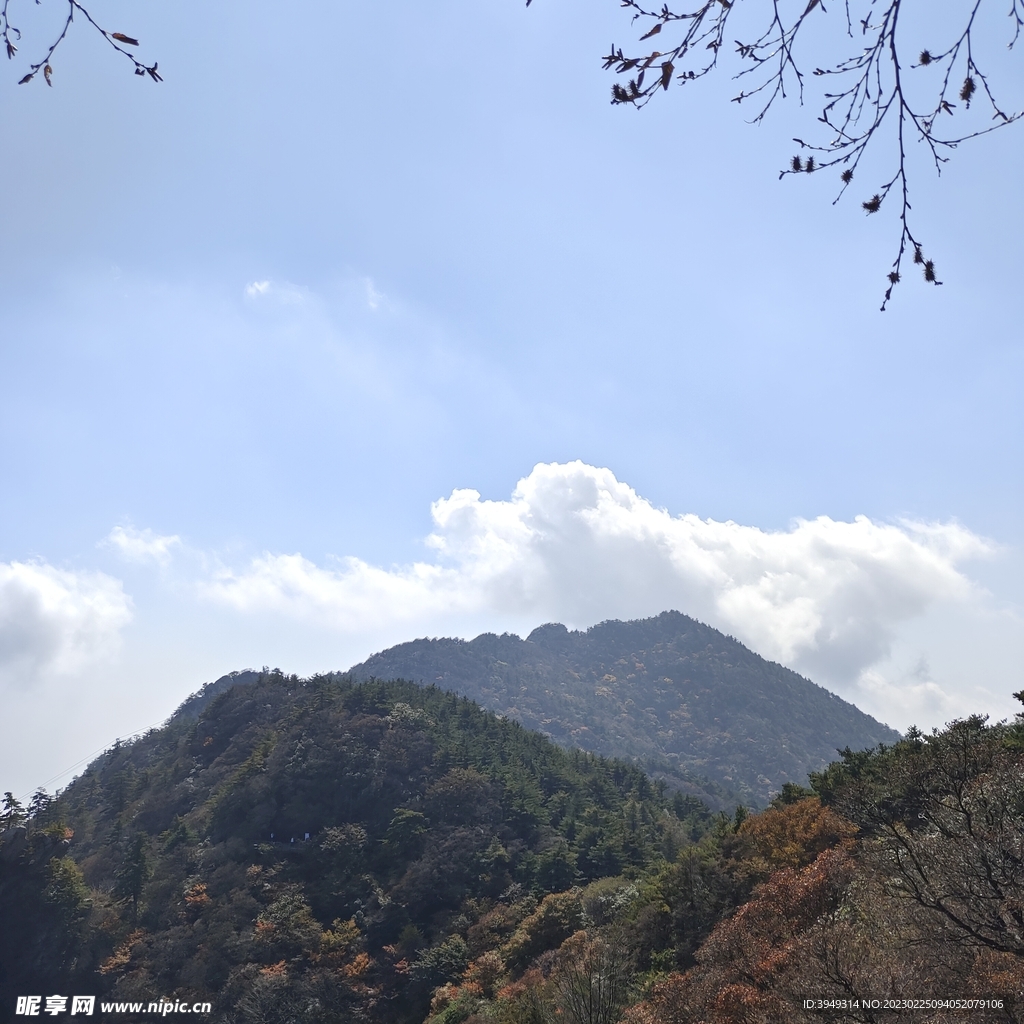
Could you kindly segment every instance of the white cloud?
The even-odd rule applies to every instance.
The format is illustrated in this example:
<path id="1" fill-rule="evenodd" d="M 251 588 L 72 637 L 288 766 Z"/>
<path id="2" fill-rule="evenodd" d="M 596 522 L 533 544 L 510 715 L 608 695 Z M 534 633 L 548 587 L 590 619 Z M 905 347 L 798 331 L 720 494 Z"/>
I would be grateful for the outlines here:
<path id="1" fill-rule="evenodd" d="M 875 714 L 902 725 L 913 724 L 933 724 L 948 721 L 962 713 L 980 711 L 978 706 L 961 707 L 962 703 L 935 681 L 927 659 L 922 657 L 907 670 L 891 664 L 869 667 L 860 674 L 857 690 L 858 704 Z"/>
<path id="2" fill-rule="evenodd" d="M 935 602 L 976 603 L 980 593 L 959 568 L 967 560 L 992 555 L 994 546 L 957 523 L 878 523 L 861 516 L 850 523 L 823 517 L 795 522 L 789 530 L 775 531 L 666 512 L 655 507 L 608 471 L 579 463 L 537 465 L 506 501 L 486 501 L 474 490 L 457 490 L 432 505 L 435 530 L 428 539 L 436 560 L 386 570 L 349 557 L 336 568 L 318 566 L 299 555 L 263 555 L 242 572 L 226 571 L 207 585 L 208 594 L 243 611 L 271 610 L 317 621 L 347 635 L 389 624 L 451 631 L 482 616 L 507 624 L 556 620 L 582 627 L 607 618 L 637 618 L 674 607 L 735 635 L 763 655 L 803 671 L 816 680 L 876 706 L 889 704 L 896 689 L 914 706 L 940 706 L 945 698 L 935 681 L 911 673 L 886 682 L 874 667 L 890 657 L 901 625 L 923 615 Z"/>
<path id="3" fill-rule="evenodd" d="M 140 563 L 154 562 L 163 567 L 170 563 L 172 548 L 181 546 L 180 536 L 174 535 L 158 535 L 148 528 L 141 530 L 129 525 L 114 527 L 104 542 L 116 548 L 123 557 L 130 561 Z"/>
<path id="4" fill-rule="evenodd" d="M 119 647 L 121 630 L 132 619 L 132 604 L 120 581 L 99 572 L 74 572 L 58 569 L 43 562 L 0 562 L 0 683 L 26 686 L 51 673 L 66 674 L 78 671 L 90 663 L 110 657 Z"/>
<path id="5" fill-rule="evenodd" d="M 245 295 L 249 300 L 271 299 L 282 305 L 297 305 L 305 302 L 308 297 L 308 293 L 306 289 L 287 283 L 280 283 L 267 280 L 261 280 L 252 282 L 245 286 Z"/>

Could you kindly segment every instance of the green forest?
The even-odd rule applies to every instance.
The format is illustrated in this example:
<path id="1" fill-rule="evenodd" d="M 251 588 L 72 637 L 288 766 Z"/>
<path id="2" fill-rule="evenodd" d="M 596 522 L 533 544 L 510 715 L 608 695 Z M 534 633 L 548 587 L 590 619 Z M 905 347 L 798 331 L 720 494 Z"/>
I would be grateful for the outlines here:
<path id="1" fill-rule="evenodd" d="M 0 991 L 6 1020 L 19 993 L 72 992 L 126 1000 L 210 1000 L 214 1019 L 227 1022 L 344 1021 L 407 1024 L 712 1024 L 825 1020 L 1018 1021 L 1024 971 L 1024 718 L 993 725 L 978 716 L 841 757 L 806 780 L 785 784 L 765 810 L 716 811 L 628 763 L 558 746 L 543 736 L 434 686 L 328 677 L 303 679 L 273 671 L 184 705 L 165 726 L 107 751 L 55 798 L 40 791 L 26 807 L 7 793 L 0 821 Z M 982 1000 L 969 1011 L 954 1000 Z"/>
<path id="2" fill-rule="evenodd" d="M 586 630 L 570 630 L 557 622 L 539 626 L 524 640 L 513 634 L 483 634 L 470 641 L 451 638 L 414 640 L 386 650 L 349 669 L 354 678 L 402 678 L 441 686 L 472 698 L 482 706 L 546 734 L 560 744 L 641 763 L 650 774 L 718 809 L 731 810 L 737 803 L 764 808 L 787 782 L 803 784 L 810 772 L 822 769 L 845 746 L 861 749 L 898 740 L 899 734 L 833 693 L 782 665 L 766 660 L 730 636 L 675 610 L 631 621 L 606 620 Z"/>

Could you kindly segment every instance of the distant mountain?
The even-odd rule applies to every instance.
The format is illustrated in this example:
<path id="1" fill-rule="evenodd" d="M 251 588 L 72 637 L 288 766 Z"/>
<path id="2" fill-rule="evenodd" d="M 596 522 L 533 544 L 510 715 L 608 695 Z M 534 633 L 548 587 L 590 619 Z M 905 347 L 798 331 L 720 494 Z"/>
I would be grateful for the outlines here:
<path id="1" fill-rule="evenodd" d="M 577 746 L 596 753 L 639 761 L 652 773 L 720 807 L 734 794 L 750 805 L 763 806 L 788 782 L 804 784 L 810 772 L 822 770 L 843 748 L 864 749 L 899 740 L 899 734 L 813 682 L 750 651 L 737 640 L 678 612 L 670 611 L 646 620 L 604 622 L 585 631 L 569 631 L 560 623 L 537 627 L 525 641 L 512 634 L 484 634 L 469 642 L 457 639 L 419 639 L 380 652 L 349 670 L 355 679 L 402 679 L 433 684 L 466 695 L 484 707 L 540 731 L 564 746 Z"/>

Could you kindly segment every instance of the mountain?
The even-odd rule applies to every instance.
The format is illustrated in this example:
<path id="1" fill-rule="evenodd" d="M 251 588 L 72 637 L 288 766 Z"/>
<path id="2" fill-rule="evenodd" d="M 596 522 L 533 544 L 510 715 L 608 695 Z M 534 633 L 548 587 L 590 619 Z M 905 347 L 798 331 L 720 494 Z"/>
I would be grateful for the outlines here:
<path id="1" fill-rule="evenodd" d="M 38 795 L 27 815 L 9 793 L 0 817 L 0 920 L 19 924 L 0 929 L 0 1021 L 11 1017 L 16 997 L 39 992 L 93 994 L 101 1000 L 212 1002 L 217 1021 L 260 1022 L 314 1021 L 420 1022 L 427 1014 L 433 988 L 460 977 L 474 951 L 509 942 L 508 962 L 521 964 L 563 937 L 567 922 L 543 916 L 516 947 L 515 932 L 547 896 L 625 872 L 635 878 L 707 833 L 714 822 L 708 809 L 651 781 L 638 767 L 561 747 L 452 693 L 402 682 L 358 684 L 326 677 L 307 680 L 273 673 L 236 677 L 201 707 L 189 701 L 165 726 L 102 754 L 55 799 Z"/>
<path id="2" fill-rule="evenodd" d="M 217 697 L 224 692 L 236 686 L 250 684 L 259 680 L 268 670 L 264 668 L 263 673 L 250 669 L 229 673 L 203 685 L 200 690 L 188 697 L 177 709 L 174 718 L 198 718 L 204 709 Z"/>
<path id="3" fill-rule="evenodd" d="M 897 741 L 899 734 L 813 682 L 755 654 L 733 638 L 680 613 L 672 611 L 645 620 L 604 622 L 585 631 L 570 631 L 558 623 L 537 627 L 525 641 L 512 634 L 484 634 L 469 642 L 456 639 L 419 639 L 382 651 L 350 669 L 353 678 L 406 679 L 453 690 L 504 716 L 544 733 L 559 744 L 640 762 L 653 774 L 721 808 L 733 793 L 750 806 L 765 806 L 786 783 L 804 784 L 811 772 L 820 771 L 844 748 L 859 750 Z"/>
<path id="4" fill-rule="evenodd" d="M 873 1003 L 915 1007 L 914 1021 L 944 1024 L 969 1009 L 977 1024 L 1016 1021 L 1024 987 L 1024 930 L 1021 911 L 1023 718 L 993 726 L 977 715 L 927 735 L 915 730 L 892 746 L 846 752 L 803 788 L 790 784 L 760 813 L 717 814 L 651 780 L 635 765 L 568 749 L 438 687 L 322 677 L 305 680 L 275 672 L 235 677 L 199 709 L 193 701 L 160 729 L 107 750 L 55 798 L 39 791 L 27 810 L 8 792 L 0 809 L 0 1022 L 59 1012 L 68 996 L 95 997 L 95 1020 L 139 1021 L 188 1011 L 223 1024 L 545 1024 L 737 1024 L 750 1021 L 819 1024 L 822 1006 L 851 1009 L 844 1019 L 871 1019 Z"/>

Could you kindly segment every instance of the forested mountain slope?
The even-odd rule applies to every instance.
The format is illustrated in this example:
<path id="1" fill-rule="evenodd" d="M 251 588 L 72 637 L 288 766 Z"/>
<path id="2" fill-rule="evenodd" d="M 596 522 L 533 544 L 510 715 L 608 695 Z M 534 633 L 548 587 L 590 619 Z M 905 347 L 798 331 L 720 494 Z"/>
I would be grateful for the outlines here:
<path id="1" fill-rule="evenodd" d="M 476 917 L 505 906 L 483 929 L 512 931 L 549 894 L 668 859 L 710 827 L 711 811 L 678 793 L 671 799 L 637 767 L 558 746 L 453 694 L 408 683 L 357 684 L 326 678 L 303 680 L 274 673 L 237 681 L 205 703 L 188 701 L 166 726 L 103 754 L 55 800 L 39 795 L 27 819 L 11 798 L 0 823 L 0 1002 L 7 1013 L 16 994 L 66 991 L 145 1001 L 163 996 L 214 1003 L 218 1020 L 287 1021 L 297 1004 L 306 1007 L 302 1020 L 420 1021 L 425 1017 L 433 987 L 460 976 L 469 961 L 467 930 Z M 527 941 L 519 956 L 533 957 Z"/>
<path id="2" fill-rule="evenodd" d="M 748 805 L 763 806 L 788 782 L 802 784 L 846 747 L 858 750 L 896 741 L 899 734 L 840 698 L 789 669 L 763 659 L 732 638 L 675 611 L 645 620 L 604 622 L 585 631 L 570 631 L 555 623 L 536 628 L 525 641 L 514 635 L 484 634 L 469 642 L 455 639 L 414 640 L 377 654 L 349 670 L 355 678 L 401 678 L 433 684 L 464 694 L 489 709 L 545 733 L 560 744 L 638 761 L 652 772 L 720 807 L 735 793 Z M 714 784 L 700 786 L 701 775 Z"/>
<path id="3" fill-rule="evenodd" d="M 0 1020 L 15 1020 L 16 995 L 70 993 L 98 995 L 96 1020 L 147 1020 L 153 1014 L 103 1011 L 103 1000 L 211 1002 L 213 1021 L 229 1024 L 555 1024 L 817 1024 L 821 1021 L 1012 1024 L 1024 1005 L 1024 719 L 993 725 L 976 716 L 926 736 L 915 730 L 890 747 L 851 751 L 811 777 L 811 790 L 787 783 L 766 811 L 715 815 L 678 792 L 670 799 L 635 766 L 564 748 L 438 688 L 270 674 L 238 680 L 198 709 L 191 704 L 161 729 L 107 751 L 56 799 L 39 792 L 27 810 L 6 793 L 0 820 Z"/>

